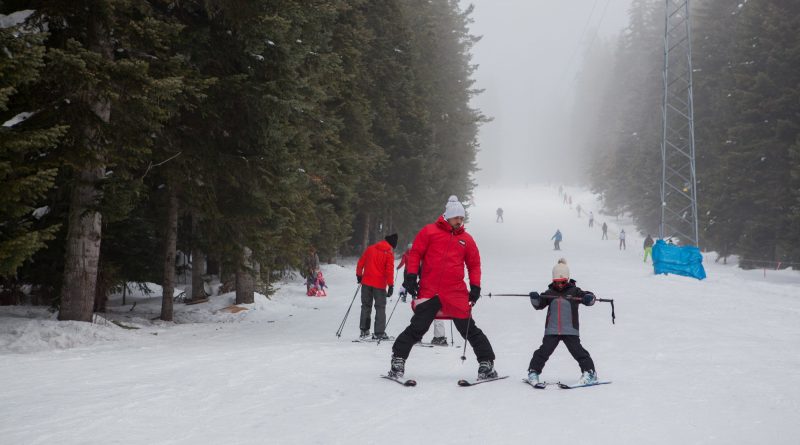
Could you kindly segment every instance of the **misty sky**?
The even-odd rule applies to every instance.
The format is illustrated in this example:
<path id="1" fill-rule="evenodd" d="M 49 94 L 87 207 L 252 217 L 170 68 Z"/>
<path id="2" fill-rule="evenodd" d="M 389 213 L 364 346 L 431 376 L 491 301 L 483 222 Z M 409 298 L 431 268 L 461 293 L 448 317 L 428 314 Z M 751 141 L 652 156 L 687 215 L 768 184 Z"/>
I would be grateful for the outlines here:
<path id="1" fill-rule="evenodd" d="M 571 164 L 582 161 L 564 154 L 569 132 L 569 112 L 572 101 L 571 88 L 575 74 L 580 69 L 582 54 L 590 44 L 597 45 L 603 39 L 615 39 L 627 23 L 627 10 L 631 0 L 461 0 L 462 8 L 474 3 L 472 33 L 484 37 L 473 49 L 473 62 L 480 65 L 475 75 L 478 88 L 484 88 L 485 92 L 473 100 L 474 105 L 495 120 L 482 126 L 479 138 L 482 150 L 478 155 L 478 165 L 481 170 L 477 175 L 479 185 L 559 181 L 556 172 L 569 172 Z"/>

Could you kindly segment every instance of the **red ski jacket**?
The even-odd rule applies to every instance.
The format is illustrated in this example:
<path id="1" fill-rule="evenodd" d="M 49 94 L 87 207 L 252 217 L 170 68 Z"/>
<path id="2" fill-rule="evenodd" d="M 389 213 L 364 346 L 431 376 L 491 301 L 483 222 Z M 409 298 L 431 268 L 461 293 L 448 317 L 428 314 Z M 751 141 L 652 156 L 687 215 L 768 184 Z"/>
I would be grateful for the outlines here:
<path id="1" fill-rule="evenodd" d="M 470 284 L 480 287 L 481 265 L 479 251 L 474 240 L 462 226 L 454 230 L 442 215 L 435 223 L 427 225 L 418 233 L 409 252 L 406 267 L 406 273 L 418 274 L 421 262 L 425 264 L 425 275 L 421 278 L 418 299 L 412 301 L 412 307 L 438 295 L 442 308 L 435 318 L 443 319 L 459 319 L 468 318 L 470 311 L 467 286 L 464 280 L 464 265 L 468 271 Z"/>
<path id="2" fill-rule="evenodd" d="M 361 256 L 357 264 L 356 275 L 362 278 L 361 284 L 377 288 L 385 289 L 387 285 L 394 285 L 394 254 L 391 246 L 387 241 L 383 240 L 368 247 Z"/>

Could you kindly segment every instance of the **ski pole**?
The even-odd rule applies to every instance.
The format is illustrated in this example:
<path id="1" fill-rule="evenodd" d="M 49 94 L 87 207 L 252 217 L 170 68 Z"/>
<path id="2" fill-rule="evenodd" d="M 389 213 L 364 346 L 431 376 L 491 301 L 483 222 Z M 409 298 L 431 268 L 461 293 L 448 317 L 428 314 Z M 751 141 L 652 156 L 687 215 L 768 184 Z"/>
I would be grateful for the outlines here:
<path id="1" fill-rule="evenodd" d="M 399 295 L 398 297 L 387 321 L 384 328 L 384 332 L 386 332 L 386 328 L 387 328 L 391 320 L 397 306 L 400 300 Z M 382 340 L 383 339 L 378 339 L 378 340 L 375 345 L 379 345 Z"/>
<path id="2" fill-rule="evenodd" d="M 615 324 L 615 312 L 614 299 L 595 298 L 597 302 L 606 302 L 611 304 L 612 314 L 612 324 Z M 524 297 L 529 297 L 529 294 L 495 294 L 489 293 L 489 297 L 496 296 L 501 296 Z M 539 298 L 548 299 L 554 299 L 561 298 L 557 296 L 541 295 Z M 582 299 L 577 297 L 562 297 L 568 300 L 577 301 L 582 301 Z"/>
<path id="3" fill-rule="evenodd" d="M 340 338 L 347 319 L 351 310 L 352 306 L 357 295 L 361 287 L 361 284 L 359 283 L 354 294 L 349 307 L 345 314 L 343 319 L 336 333 L 337 338 Z"/>
<path id="4" fill-rule="evenodd" d="M 454 341 L 453 330 L 453 322 L 451 318 L 451 345 L 455 347 Z"/>
<path id="5" fill-rule="evenodd" d="M 472 324 L 472 310 L 473 306 L 470 302 L 470 311 L 468 319 L 468 324 L 466 330 L 466 334 L 464 338 L 464 347 L 461 358 L 462 364 L 466 359 L 466 345 L 468 341 L 468 337 L 470 325 Z"/>

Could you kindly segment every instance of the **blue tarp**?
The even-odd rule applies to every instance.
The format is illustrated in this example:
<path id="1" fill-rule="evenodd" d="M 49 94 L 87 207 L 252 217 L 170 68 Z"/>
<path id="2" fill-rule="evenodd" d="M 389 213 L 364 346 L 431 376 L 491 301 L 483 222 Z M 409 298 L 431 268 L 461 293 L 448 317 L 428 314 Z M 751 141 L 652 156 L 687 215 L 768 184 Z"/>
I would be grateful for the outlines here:
<path id="1" fill-rule="evenodd" d="M 702 256 L 699 249 L 694 246 L 679 246 L 663 242 L 665 241 L 658 239 L 653 248 L 652 255 L 655 274 L 674 274 L 693 277 L 701 280 L 707 277 L 702 264 Z"/>

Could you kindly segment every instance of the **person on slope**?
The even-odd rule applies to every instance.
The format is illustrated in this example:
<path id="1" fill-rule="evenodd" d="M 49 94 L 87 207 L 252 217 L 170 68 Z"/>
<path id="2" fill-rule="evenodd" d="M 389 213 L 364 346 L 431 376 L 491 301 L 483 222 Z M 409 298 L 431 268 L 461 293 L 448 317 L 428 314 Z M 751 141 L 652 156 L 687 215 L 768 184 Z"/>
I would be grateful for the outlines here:
<path id="1" fill-rule="evenodd" d="M 470 315 L 472 308 L 480 297 L 481 262 L 478 248 L 473 238 L 464 230 L 465 209 L 455 196 L 450 196 L 444 214 L 434 223 L 426 225 L 415 237 L 406 268 L 408 273 L 403 286 L 410 295 L 417 297 L 412 303 L 414 313 L 408 326 L 397 338 L 393 345 L 389 376 L 399 378 L 403 376 L 407 359 L 414 344 L 420 340 L 435 319 L 452 319 L 458 331 L 471 345 L 479 363 L 478 379 L 488 379 L 498 376 L 494 366 L 495 355 L 487 336 L 478 328 Z M 468 292 L 464 281 L 464 270 L 465 264 L 468 272 L 470 287 Z M 418 283 L 417 279 L 421 263 L 425 268 L 425 274 Z"/>
<path id="2" fill-rule="evenodd" d="M 644 253 L 644 262 L 647 262 L 648 257 L 652 257 L 652 249 L 654 244 L 654 240 L 649 233 L 643 243 Z"/>
<path id="3" fill-rule="evenodd" d="M 578 309 L 580 304 L 592 306 L 596 299 L 593 293 L 582 290 L 575 285 L 576 281 L 570 278 L 570 272 L 565 259 L 561 258 L 552 270 L 552 281 L 549 285 L 547 290 L 541 294 L 534 291 L 529 294 L 532 306 L 537 310 L 548 308 L 545 327 L 545 333 L 541 345 L 534 353 L 528 368 L 528 379 L 534 384 L 539 383 L 539 378 L 547 361 L 560 342 L 564 342 L 572 356 L 579 364 L 582 374 L 580 380 L 581 385 L 597 382 L 597 377 L 594 364 L 589 354 L 580 343 Z"/>
<path id="4" fill-rule="evenodd" d="M 434 320 L 434 336 L 430 344 L 441 346 L 448 346 L 446 335 L 446 331 L 444 326 L 444 322 L 440 320 Z M 396 267 L 399 269 L 408 263 L 408 256 L 413 244 L 408 244 L 406 252 L 403 253 L 400 264 Z M 406 302 L 407 292 L 403 286 L 401 287 L 400 295 L 402 302 Z M 405 268 L 403 273 L 404 283 L 407 279 L 408 271 Z M 417 278 L 421 277 L 422 272 L 422 268 L 421 264 L 417 274 Z"/>
<path id="5" fill-rule="evenodd" d="M 590 211 L 589 214 L 589 227 L 592 228 L 594 223 L 594 216 L 592 211 Z"/>
<path id="6" fill-rule="evenodd" d="M 561 250 L 560 247 L 560 243 L 562 240 L 562 235 L 559 228 L 556 232 L 551 238 L 551 240 L 554 240 L 554 250 Z"/>
<path id="7" fill-rule="evenodd" d="M 496 217 L 496 222 L 499 223 L 504 222 L 503 218 L 503 214 L 504 212 L 502 208 L 498 208 L 496 211 L 497 219 Z"/>
<path id="8" fill-rule="evenodd" d="M 619 250 L 626 250 L 626 234 L 624 230 L 625 229 L 622 229 L 619 234 Z"/>
<path id="9" fill-rule="evenodd" d="M 320 264 L 319 257 L 314 247 L 312 245 L 309 249 L 307 254 L 304 259 L 304 269 L 302 274 L 306 279 L 307 295 L 310 295 L 311 289 L 315 282 L 317 273 L 320 269 Z"/>
<path id="10" fill-rule="evenodd" d="M 608 240 L 608 234 L 607 236 L 608 227 L 606 223 L 607 222 L 603 222 L 601 229 L 602 229 L 602 233 L 601 240 L 606 239 L 604 240 Z"/>
<path id="11" fill-rule="evenodd" d="M 393 249 L 397 246 L 398 234 L 392 234 L 385 237 L 385 239 L 368 247 L 357 262 L 356 273 L 357 282 L 362 285 L 361 290 L 360 338 L 366 338 L 369 334 L 373 301 L 375 306 L 375 317 L 374 332 L 372 338 L 382 340 L 390 338 L 385 334 L 386 317 L 385 310 L 387 297 L 391 297 L 393 293 L 394 277 L 394 254 Z"/>

